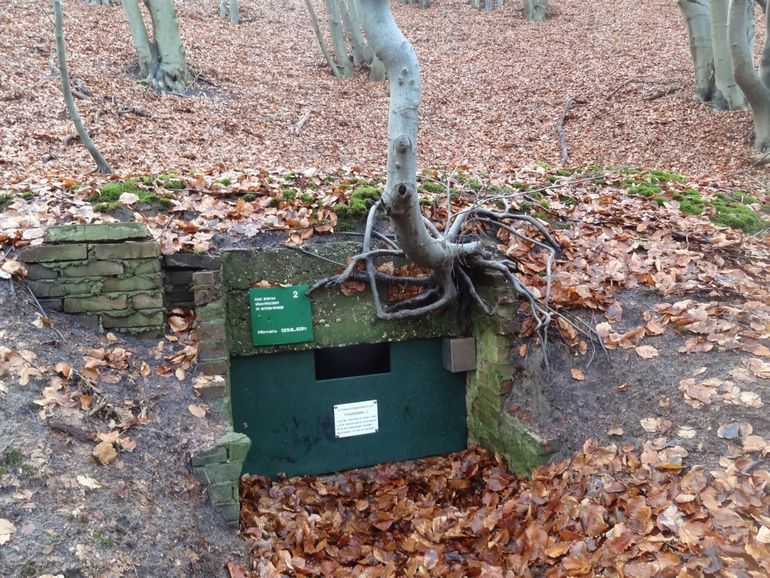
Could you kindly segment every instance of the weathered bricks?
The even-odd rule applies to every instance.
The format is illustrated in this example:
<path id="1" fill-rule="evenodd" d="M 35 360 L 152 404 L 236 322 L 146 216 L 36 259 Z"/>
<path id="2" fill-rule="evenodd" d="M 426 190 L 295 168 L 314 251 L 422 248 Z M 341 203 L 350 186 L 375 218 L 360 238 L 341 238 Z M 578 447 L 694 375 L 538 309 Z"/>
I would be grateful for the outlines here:
<path id="1" fill-rule="evenodd" d="M 56 279 L 58 276 L 58 270 L 38 264 L 28 264 L 26 266 L 29 280 Z"/>
<path id="2" fill-rule="evenodd" d="M 70 313 L 101 312 L 115 310 L 125 310 L 128 304 L 128 299 L 126 295 L 109 296 L 104 295 L 89 297 L 69 297 L 64 300 L 64 311 Z"/>
<path id="3" fill-rule="evenodd" d="M 158 243 L 154 242 L 128 242 L 116 244 L 114 243 L 94 245 L 94 254 L 97 259 L 144 259 L 160 256 L 160 248 Z"/>
<path id="4" fill-rule="evenodd" d="M 29 285 L 35 295 L 43 301 L 48 308 L 81 315 L 82 320 L 97 327 L 142 333 L 159 331 L 163 324 L 163 284 L 159 243 L 153 241 L 147 228 L 138 222 L 88 225 L 67 225 L 48 228 L 43 245 L 25 248 L 20 257 L 28 265 Z"/>
<path id="5" fill-rule="evenodd" d="M 138 310 L 149 309 L 158 309 L 163 307 L 163 297 L 157 292 L 153 293 L 144 293 L 133 295 L 131 299 L 133 308 Z"/>
<path id="6" fill-rule="evenodd" d="M 103 289 L 106 292 L 122 292 L 145 291 L 153 289 L 157 289 L 162 287 L 161 275 L 148 275 L 146 276 L 135 276 L 119 278 L 108 278 L 104 280 Z"/>
<path id="7" fill-rule="evenodd" d="M 98 281 L 92 280 L 72 280 L 69 282 L 64 282 L 60 280 L 42 280 L 40 281 L 29 281 L 28 283 L 30 288 L 35 295 L 40 298 L 53 298 L 71 296 L 85 296 L 94 294 L 99 288 Z"/>
<path id="8" fill-rule="evenodd" d="M 97 277 L 104 276 L 121 275 L 124 271 L 122 263 L 111 261 L 92 261 L 86 263 L 68 266 L 61 270 L 62 277 Z"/>
<path id="9" fill-rule="evenodd" d="M 26 263 L 39 263 L 44 262 L 67 261 L 85 260 L 87 257 L 87 246 L 84 244 L 77 244 L 78 245 L 46 246 L 48 245 L 31 246 L 24 249 L 20 256 L 21 260 Z"/>
<path id="10" fill-rule="evenodd" d="M 119 316 L 105 312 L 102 316 L 102 326 L 105 328 L 134 328 L 159 327 L 163 324 L 164 318 L 162 310 L 153 313 L 139 312 L 132 313 L 126 316 Z"/>
<path id="11" fill-rule="evenodd" d="M 220 512 L 228 523 L 234 527 L 238 526 L 240 509 L 239 498 L 239 482 L 243 464 L 251 446 L 251 441 L 245 434 L 231 432 L 219 438 L 213 446 L 192 453 L 190 460 L 195 477 L 205 488 L 210 501 Z"/>
<path id="12" fill-rule="evenodd" d="M 143 224 L 130 222 L 131 223 L 113 223 L 82 225 L 62 225 L 49 228 L 44 237 L 45 242 L 53 244 L 82 243 L 92 242 L 99 243 L 107 242 L 152 239 L 148 229 Z"/>

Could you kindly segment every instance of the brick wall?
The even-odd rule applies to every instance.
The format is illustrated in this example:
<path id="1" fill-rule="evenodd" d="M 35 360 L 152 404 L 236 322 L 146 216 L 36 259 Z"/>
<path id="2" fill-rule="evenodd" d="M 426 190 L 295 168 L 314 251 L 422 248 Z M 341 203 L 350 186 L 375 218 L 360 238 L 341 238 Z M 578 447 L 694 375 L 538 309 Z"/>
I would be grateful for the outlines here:
<path id="1" fill-rule="evenodd" d="M 27 266 L 30 287 L 44 308 L 80 315 L 94 325 L 104 329 L 137 333 L 158 333 L 164 324 L 163 289 L 159 244 L 153 240 L 146 227 L 138 223 L 115 223 L 109 224 L 74 225 L 55 226 L 48 229 L 42 245 L 26 247 L 19 257 Z"/>

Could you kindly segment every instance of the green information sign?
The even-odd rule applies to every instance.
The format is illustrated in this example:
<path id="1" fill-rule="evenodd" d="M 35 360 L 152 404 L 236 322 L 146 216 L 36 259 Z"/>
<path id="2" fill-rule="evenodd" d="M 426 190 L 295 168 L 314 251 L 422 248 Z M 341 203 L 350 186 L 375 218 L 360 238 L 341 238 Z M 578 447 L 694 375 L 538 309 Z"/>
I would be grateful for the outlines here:
<path id="1" fill-rule="evenodd" d="M 313 341 L 312 319 L 310 299 L 305 293 L 309 290 L 309 285 L 295 285 L 287 287 L 261 288 L 253 288 L 249 290 L 249 297 L 252 333 L 252 342 L 254 346 L 273 345 Z"/>

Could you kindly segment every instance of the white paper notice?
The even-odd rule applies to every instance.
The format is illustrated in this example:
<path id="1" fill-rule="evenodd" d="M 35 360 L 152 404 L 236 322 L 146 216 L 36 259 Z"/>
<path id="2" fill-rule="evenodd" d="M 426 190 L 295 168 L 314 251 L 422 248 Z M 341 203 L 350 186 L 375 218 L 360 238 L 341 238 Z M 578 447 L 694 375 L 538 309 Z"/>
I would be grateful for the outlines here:
<path id="1" fill-rule="evenodd" d="M 340 438 L 349 437 L 379 432 L 378 418 L 378 411 L 377 400 L 366 401 L 334 405 L 334 412 L 335 437 Z"/>

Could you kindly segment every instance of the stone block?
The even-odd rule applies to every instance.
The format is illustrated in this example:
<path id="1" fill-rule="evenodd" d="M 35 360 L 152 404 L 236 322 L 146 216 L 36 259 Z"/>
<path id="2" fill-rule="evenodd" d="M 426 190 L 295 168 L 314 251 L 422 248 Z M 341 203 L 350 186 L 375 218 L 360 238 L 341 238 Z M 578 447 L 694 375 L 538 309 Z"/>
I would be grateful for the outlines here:
<path id="1" fill-rule="evenodd" d="M 121 275 L 124 271 L 123 264 L 112 261 L 92 261 L 87 263 L 65 267 L 62 271 L 62 277 L 89 277 L 106 276 Z"/>
<path id="2" fill-rule="evenodd" d="M 229 482 L 237 482 L 240 478 L 242 467 L 242 461 L 219 464 L 210 464 L 193 468 L 194 473 L 199 482 L 203 485 L 211 485 Z"/>
<path id="3" fill-rule="evenodd" d="M 228 504 L 216 506 L 217 510 L 220 511 L 225 519 L 231 527 L 236 527 L 239 525 L 240 517 L 240 503 L 235 503 L 233 504 Z"/>
<path id="4" fill-rule="evenodd" d="M 161 271 L 161 260 L 156 258 L 154 259 L 140 259 L 124 262 L 124 266 L 127 272 L 136 275 L 140 275 L 158 273 Z"/>
<path id="5" fill-rule="evenodd" d="M 221 276 L 219 271 L 200 271 L 194 273 L 193 278 L 195 286 L 213 286 L 221 284 Z"/>
<path id="6" fill-rule="evenodd" d="M 236 480 L 235 482 L 229 482 L 209 485 L 207 491 L 210 502 L 214 505 L 239 504 L 239 484 Z"/>
<path id="7" fill-rule="evenodd" d="M 218 400 L 227 397 L 227 382 L 223 376 L 217 375 L 213 377 L 219 378 L 203 384 L 195 385 L 195 389 L 203 400 L 207 401 Z"/>
<path id="8" fill-rule="evenodd" d="M 215 302 L 199 308 L 197 314 L 199 319 L 204 322 L 224 322 L 225 316 L 224 305 L 220 302 Z"/>
<path id="9" fill-rule="evenodd" d="M 130 314 L 126 316 L 117 316 L 106 313 L 102 316 L 102 325 L 105 329 L 112 328 L 120 329 L 123 328 L 134 328 L 157 327 L 162 325 L 164 321 L 163 311 L 157 311 L 155 312 L 138 312 Z"/>
<path id="10" fill-rule="evenodd" d="M 204 375 L 224 375 L 229 369 L 229 358 L 225 358 L 213 359 L 205 361 L 199 361 L 198 367 Z"/>
<path id="11" fill-rule="evenodd" d="M 49 243 L 60 243 L 109 242 L 135 240 L 146 240 L 152 238 L 149 231 L 145 225 L 133 222 L 125 223 L 86 224 L 62 225 L 51 227 L 46 231 L 44 240 Z"/>
<path id="12" fill-rule="evenodd" d="M 148 242 L 135 242 L 100 244 L 94 244 L 94 254 L 97 259 L 143 259 L 156 257 L 160 257 L 160 247 L 159 243 L 147 241 Z"/>
<path id="13" fill-rule="evenodd" d="M 193 290 L 195 305 L 198 306 L 206 305 L 221 299 L 223 295 L 222 286 L 199 286 L 194 283 L 194 290 Z"/>
<path id="14" fill-rule="evenodd" d="M 162 281 L 160 273 L 155 275 L 147 275 L 105 279 L 102 286 L 103 292 L 128 292 L 145 291 L 162 287 Z"/>
<path id="15" fill-rule="evenodd" d="M 38 299 L 39 303 L 44 309 L 59 312 L 63 311 L 63 299 Z"/>
<path id="16" fill-rule="evenodd" d="M 232 462 L 242 462 L 245 460 L 251 446 L 251 441 L 249 437 L 243 433 L 233 432 L 229 432 L 217 440 L 217 445 L 226 447 L 229 461 Z"/>
<path id="17" fill-rule="evenodd" d="M 122 310 L 126 309 L 128 305 L 128 301 L 126 295 L 120 295 L 112 297 L 104 295 L 99 296 L 81 297 L 67 297 L 64 301 L 64 311 L 68 313 L 100 312 L 107 311 Z"/>
<path id="18" fill-rule="evenodd" d="M 28 279 L 32 280 L 53 279 L 58 278 L 58 271 L 42 265 L 36 264 L 28 264 L 26 266 L 28 274 Z"/>
<path id="19" fill-rule="evenodd" d="M 189 270 L 166 270 L 165 273 L 166 285 L 181 286 L 187 287 L 193 284 L 193 272 Z"/>
<path id="20" fill-rule="evenodd" d="M 183 288 L 171 286 L 164 286 L 164 296 L 167 303 L 185 303 L 194 304 L 194 299 L 192 291 L 188 288 Z"/>
<path id="21" fill-rule="evenodd" d="M 176 253 L 178 254 L 166 255 L 164 258 L 165 266 L 170 267 L 184 269 L 219 269 L 221 261 L 220 257 L 206 254 Z"/>
<path id="22" fill-rule="evenodd" d="M 223 463 L 227 461 L 227 448 L 224 446 L 216 445 L 213 447 L 192 453 L 191 458 L 191 465 L 195 467 L 216 463 Z"/>
<path id="23" fill-rule="evenodd" d="M 37 298 L 54 298 L 70 296 L 83 296 L 92 295 L 98 292 L 100 280 L 81 280 L 67 283 L 59 280 L 43 280 L 39 281 L 29 281 L 28 283 L 30 288 Z"/>
<path id="24" fill-rule="evenodd" d="M 145 293 L 133 295 L 131 299 L 133 308 L 138 310 L 149 309 L 158 309 L 163 307 L 163 296 L 159 291 L 154 293 Z"/>
<path id="25" fill-rule="evenodd" d="M 210 323 L 199 323 L 196 329 L 199 343 L 220 342 L 226 342 L 226 332 L 224 322 L 212 322 Z"/>
<path id="26" fill-rule="evenodd" d="M 198 355 L 199 361 L 204 362 L 212 361 L 217 359 L 226 358 L 228 354 L 228 350 L 227 343 L 223 341 L 213 342 L 199 342 L 199 350 Z"/>
<path id="27" fill-rule="evenodd" d="M 83 244 L 62 246 L 50 245 L 29 246 L 20 252 L 20 260 L 25 263 L 55 262 L 58 261 L 75 261 L 87 259 L 87 246 Z"/>

